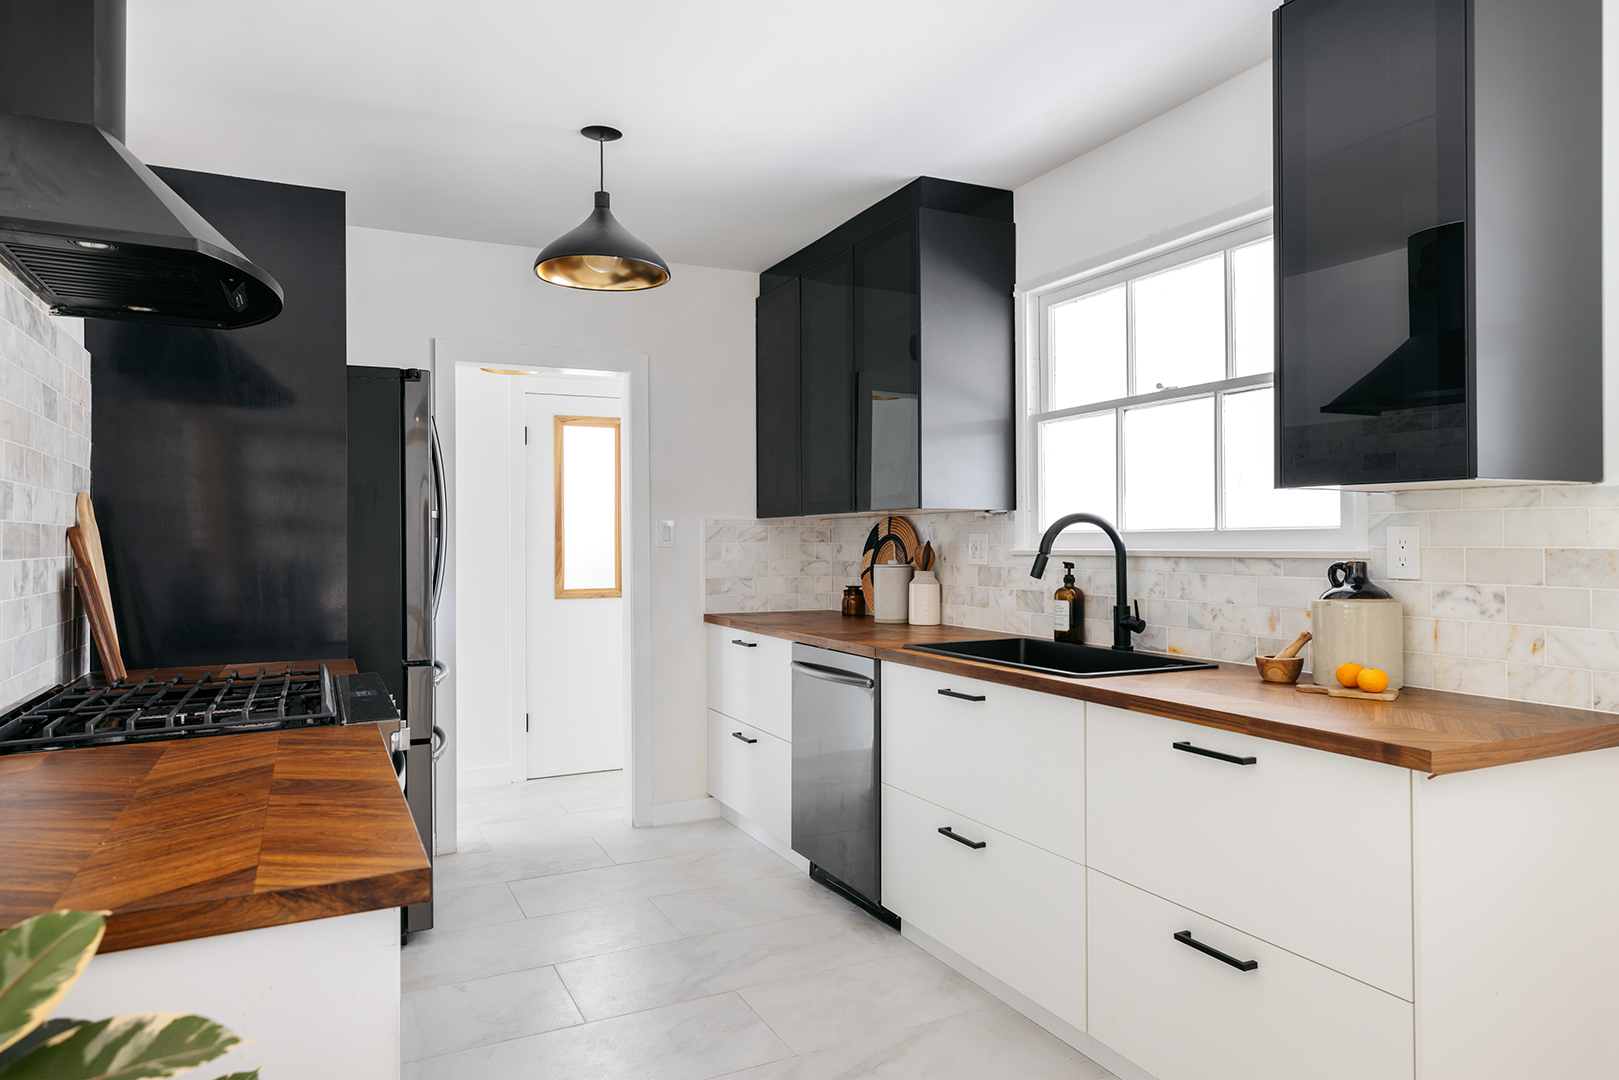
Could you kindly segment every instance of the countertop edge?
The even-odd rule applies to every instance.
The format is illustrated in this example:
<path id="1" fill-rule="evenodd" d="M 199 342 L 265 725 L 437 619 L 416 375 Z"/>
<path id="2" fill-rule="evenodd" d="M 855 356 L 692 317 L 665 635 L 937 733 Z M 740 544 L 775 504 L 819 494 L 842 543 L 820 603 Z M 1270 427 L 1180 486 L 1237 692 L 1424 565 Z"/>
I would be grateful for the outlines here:
<path id="1" fill-rule="evenodd" d="M 800 630 L 772 624 L 769 620 L 799 615 L 823 617 L 831 612 L 770 612 L 766 613 L 711 613 L 703 616 L 706 623 L 914 667 L 1154 715 L 1395 766 L 1436 776 L 1619 746 L 1619 716 L 1599 727 L 1546 733 L 1524 738 L 1478 741 L 1450 747 L 1430 748 L 1255 716 L 1233 707 L 1218 707 L 1169 699 L 1115 685 L 1129 679 L 1055 679 L 994 665 L 882 645 L 853 642 L 808 628 Z M 1423 689 L 1421 696 L 1464 708 L 1472 696 Z M 1019 635 L 962 627 L 948 627 L 975 638 L 1014 637 Z M 1318 707 L 1361 708 L 1366 704 L 1319 697 L 1312 698 Z M 1548 707 L 1513 702 L 1529 712 Z M 1221 670 L 1236 671 L 1240 666 L 1221 662 Z M 1276 686 L 1276 693 L 1296 692 L 1289 686 Z M 1567 709 L 1599 718 L 1605 714 Z"/>
<path id="2" fill-rule="evenodd" d="M 98 954 L 199 939 L 252 930 L 404 906 L 429 900 L 432 893 L 432 868 L 423 868 L 294 889 L 270 891 L 254 895 L 113 913 L 107 918 L 106 929 Z"/>

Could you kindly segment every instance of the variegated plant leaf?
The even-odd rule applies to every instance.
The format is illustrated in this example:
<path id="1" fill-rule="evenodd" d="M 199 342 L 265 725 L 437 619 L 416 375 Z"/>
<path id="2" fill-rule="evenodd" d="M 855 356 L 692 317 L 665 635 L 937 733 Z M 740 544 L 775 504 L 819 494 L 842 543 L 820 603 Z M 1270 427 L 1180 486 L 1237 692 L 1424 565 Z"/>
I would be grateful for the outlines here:
<path id="1" fill-rule="evenodd" d="M 66 1032 L 92 1022 L 85 1019 L 51 1018 L 44 1021 L 10 1046 L 0 1052 L 0 1071 L 44 1043 Z"/>
<path id="2" fill-rule="evenodd" d="M 95 953 L 104 933 L 106 912 L 58 911 L 35 916 L 0 933 L 0 1051 L 9 1046 L 40 1024 L 67 993 Z"/>
<path id="3" fill-rule="evenodd" d="M 92 1023 L 56 1037 L 0 1071 L 0 1080 L 137 1080 L 172 1076 L 219 1056 L 240 1041 L 221 1025 L 201 1017 L 168 1012 L 123 1015 Z"/>
<path id="4" fill-rule="evenodd" d="M 246 1072 L 240 1072 L 229 1074 L 215 1079 L 218 1080 L 259 1080 L 260 1070 L 256 1069 Z"/>

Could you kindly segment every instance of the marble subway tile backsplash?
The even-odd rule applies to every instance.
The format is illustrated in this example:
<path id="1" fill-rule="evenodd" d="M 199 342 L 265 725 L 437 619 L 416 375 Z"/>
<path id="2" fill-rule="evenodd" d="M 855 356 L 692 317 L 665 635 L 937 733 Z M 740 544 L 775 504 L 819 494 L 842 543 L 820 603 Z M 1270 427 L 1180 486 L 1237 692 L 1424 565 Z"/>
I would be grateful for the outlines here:
<path id="1" fill-rule="evenodd" d="M 1368 495 L 1371 576 L 1404 603 L 1406 620 L 1406 680 L 1408 685 L 1559 705 L 1619 712 L 1619 486 L 1485 488 Z M 1277 650 L 1309 625 L 1309 603 L 1323 591 L 1329 558 L 1130 557 L 1128 587 L 1149 627 L 1137 642 L 1149 650 L 1240 662 Z M 854 581 L 873 516 L 705 522 L 706 611 L 836 610 L 845 584 Z M 1011 554 L 1016 538 L 1012 514 L 916 513 L 905 516 L 941 554 L 942 616 L 946 624 L 1042 636 L 1052 633 L 1051 595 L 1061 581 L 1061 559 L 1054 558 L 1043 582 L 1028 578 L 1029 556 Z M 1086 600 L 1085 641 L 1109 645 L 1114 573 L 1111 556 L 1068 556 Z M 1391 525 L 1418 526 L 1421 542 L 1421 580 L 1395 582 L 1387 577 L 1386 530 Z M 972 532 L 990 535 L 989 565 L 967 563 L 967 540 Z"/>
<path id="2" fill-rule="evenodd" d="M 90 360 L 87 352 L 10 273 L 0 268 L 0 490 L 0 710 L 7 709 L 43 689 L 77 676 L 84 664 L 66 529 L 76 521 L 75 494 L 90 489 Z"/>

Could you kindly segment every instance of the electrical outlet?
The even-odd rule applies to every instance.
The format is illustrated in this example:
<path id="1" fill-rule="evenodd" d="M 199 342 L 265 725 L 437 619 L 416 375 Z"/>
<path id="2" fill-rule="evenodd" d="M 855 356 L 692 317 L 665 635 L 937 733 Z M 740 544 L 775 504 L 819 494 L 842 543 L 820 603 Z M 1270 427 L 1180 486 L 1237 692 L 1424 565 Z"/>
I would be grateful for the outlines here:
<path id="1" fill-rule="evenodd" d="M 663 548 L 670 548 L 675 547 L 675 521 L 665 519 L 657 521 L 656 546 Z"/>
<path id="2" fill-rule="evenodd" d="M 969 534 L 968 543 L 968 564 L 987 564 L 989 560 L 989 534 L 983 533 Z"/>
<path id="3" fill-rule="evenodd" d="M 1414 580 L 1420 578 L 1420 528 L 1416 526 L 1392 526 L 1387 528 L 1387 574 L 1390 579 Z"/>

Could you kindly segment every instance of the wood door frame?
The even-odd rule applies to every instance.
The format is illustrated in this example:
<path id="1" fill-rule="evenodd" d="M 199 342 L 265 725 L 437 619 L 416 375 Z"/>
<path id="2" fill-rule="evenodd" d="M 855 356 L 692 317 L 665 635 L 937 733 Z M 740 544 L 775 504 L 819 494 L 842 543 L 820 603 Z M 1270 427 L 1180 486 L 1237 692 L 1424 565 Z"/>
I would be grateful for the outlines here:
<path id="1" fill-rule="evenodd" d="M 626 665 L 630 686 L 625 745 L 626 821 L 637 827 L 652 826 L 651 615 L 650 419 L 648 358 L 645 354 L 439 338 L 433 341 L 437 408 L 449 482 L 448 572 L 438 628 L 439 653 L 452 667 L 439 696 L 440 714 L 454 725 L 457 667 L 454 612 L 456 607 L 455 369 L 459 366 L 490 366 L 540 374 L 563 369 L 622 372 L 629 383 L 624 402 L 621 451 L 628 466 L 624 524 L 628 540 L 624 582 Z M 454 840 L 456 816 L 455 728 L 450 726 L 451 747 L 441 769 L 438 801 L 441 836 Z M 511 782 L 524 780 L 527 747 L 522 708 L 509 709 L 507 750 Z M 521 610 L 513 628 L 516 653 L 526 656 L 526 621 Z M 512 701 L 521 701 L 526 691 L 526 673 L 516 664 Z"/>
<path id="2" fill-rule="evenodd" d="M 554 557 L 554 598 L 562 599 L 619 598 L 623 591 L 622 430 L 620 418 L 564 415 L 558 414 L 553 417 L 554 440 L 553 459 L 554 527 L 555 534 Z M 564 487 L 563 464 L 564 432 L 568 426 L 613 428 L 615 434 L 614 491 L 615 526 L 614 533 L 614 587 L 606 589 L 567 589 L 564 582 L 565 554 L 564 527 Z"/>

